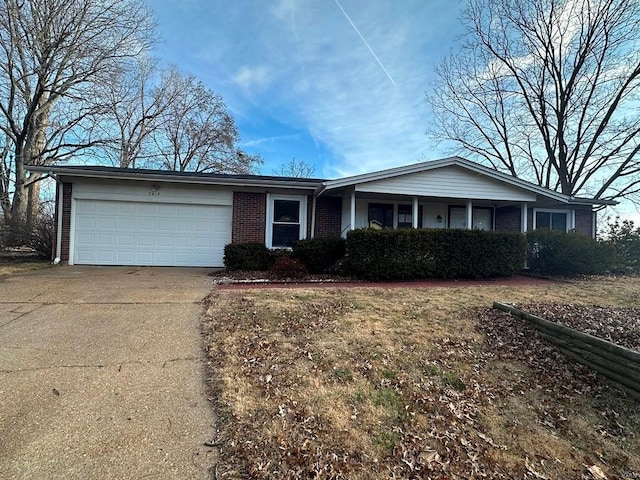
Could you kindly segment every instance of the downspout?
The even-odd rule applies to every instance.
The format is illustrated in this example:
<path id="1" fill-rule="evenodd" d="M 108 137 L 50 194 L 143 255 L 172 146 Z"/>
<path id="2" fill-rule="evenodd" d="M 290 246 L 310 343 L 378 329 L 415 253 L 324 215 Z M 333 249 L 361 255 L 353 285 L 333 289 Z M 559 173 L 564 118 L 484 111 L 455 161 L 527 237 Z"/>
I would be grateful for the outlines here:
<path id="1" fill-rule="evenodd" d="M 61 260 L 62 232 L 63 212 L 63 184 L 55 174 L 49 171 L 49 176 L 55 180 L 57 185 L 57 201 L 58 199 L 57 214 L 56 246 L 55 257 L 52 264 L 56 265 L 59 264 Z"/>

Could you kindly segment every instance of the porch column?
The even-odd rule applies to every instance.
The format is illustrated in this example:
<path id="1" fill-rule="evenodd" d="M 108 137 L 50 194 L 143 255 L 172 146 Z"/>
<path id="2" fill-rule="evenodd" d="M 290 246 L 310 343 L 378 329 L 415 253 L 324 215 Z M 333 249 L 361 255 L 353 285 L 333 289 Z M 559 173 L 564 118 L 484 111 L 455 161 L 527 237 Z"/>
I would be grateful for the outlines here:
<path id="1" fill-rule="evenodd" d="M 572 209 L 570 212 L 570 218 L 569 222 L 570 222 L 569 228 L 570 230 L 574 230 L 576 227 L 576 217 L 575 213 L 576 213 L 575 209 Z"/>
<path id="2" fill-rule="evenodd" d="M 468 201 L 467 199 L 466 214 L 466 229 L 471 230 L 473 226 L 473 204 L 471 199 L 469 199 Z"/>
<path id="3" fill-rule="evenodd" d="M 356 216 L 356 198 L 355 189 L 351 192 L 350 205 L 350 225 L 349 230 L 354 230 L 355 228 Z"/>
<path id="4" fill-rule="evenodd" d="M 418 228 L 418 216 L 419 214 L 418 197 L 416 196 L 413 197 L 412 218 L 412 225 L 413 229 Z"/>
<path id="5" fill-rule="evenodd" d="M 521 233 L 526 233 L 528 229 L 528 206 L 527 202 L 523 202 L 521 205 Z"/>

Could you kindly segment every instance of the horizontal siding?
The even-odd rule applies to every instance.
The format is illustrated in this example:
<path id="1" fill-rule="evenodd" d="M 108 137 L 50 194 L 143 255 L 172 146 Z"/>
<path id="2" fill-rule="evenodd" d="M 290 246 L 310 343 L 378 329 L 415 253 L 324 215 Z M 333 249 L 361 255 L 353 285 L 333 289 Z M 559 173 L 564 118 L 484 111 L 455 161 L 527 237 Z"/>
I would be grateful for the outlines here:
<path id="1" fill-rule="evenodd" d="M 380 180 L 359 184 L 355 188 L 359 192 L 381 193 L 407 195 L 414 195 L 424 197 L 458 198 L 469 199 L 483 199 L 533 202 L 537 199 L 534 193 L 519 189 L 498 181 L 483 176 L 458 167 L 452 166 Z"/>
<path id="2" fill-rule="evenodd" d="M 188 187 L 162 183 L 130 181 L 117 183 L 96 181 L 97 182 L 78 182 L 73 185 L 73 199 L 108 200 L 161 203 L 171 203 L 232 206 L 233 202 L 233 190 L 208 186 L 190 185 Z"/>

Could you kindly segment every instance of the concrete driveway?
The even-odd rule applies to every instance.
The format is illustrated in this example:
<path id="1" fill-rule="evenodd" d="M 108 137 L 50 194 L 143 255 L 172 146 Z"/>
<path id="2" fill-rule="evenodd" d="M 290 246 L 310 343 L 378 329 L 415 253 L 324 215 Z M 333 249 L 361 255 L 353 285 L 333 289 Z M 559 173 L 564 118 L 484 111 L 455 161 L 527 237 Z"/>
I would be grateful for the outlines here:
<path id="1" fill-rule="evenodd" d="M 0 278 L 0 479 L 36 479 L 51 478 L 78 479 L 179 479 L 206 478 L 217 458 L 214 449 L 204 446 L 213 436 L 214 418 L 204 390 L 203 367 L 199 333 L 200 301 L 212 289 L 206 269 L 113 267 L 57 267 L 34 273 Z"/>

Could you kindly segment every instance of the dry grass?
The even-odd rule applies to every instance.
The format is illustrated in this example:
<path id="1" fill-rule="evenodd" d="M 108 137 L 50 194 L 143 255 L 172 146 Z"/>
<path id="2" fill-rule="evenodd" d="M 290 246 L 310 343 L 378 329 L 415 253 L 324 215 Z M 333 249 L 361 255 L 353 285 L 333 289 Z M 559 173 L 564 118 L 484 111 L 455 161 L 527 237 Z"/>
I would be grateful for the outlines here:
<path id="1" fill-rule="evenodd" d="M 220 417 L 219 434 L 220 461 L 217 478 L 347 478 L 351 479 L 406 478 L 596 478 L 600 471 L 609 478 L 637 478 L 640 471 L 640 414 L 634 399 L 567 360 L 565 370 L 538 371 L 527 360 L 547 352 L 522 351 L 522 358 L 497 355 L 495 347 L 489 347 L 475 307 L 487 307 L 494 301 L 575 303 L 638 307 L 639 278 L 601 278 L 546 286 L 409 289 L 307 289 L 214 291 L 209 298 L 204 328 L 215 402 Z M 562 374 L 571 378 L 564 384 Z"/>
<path id="2" fill-rule="evenodd" d="M 0 276 L 18 274 L 50 267 L 50 262 L 48 261 L 37 258 L 29 259 L 0 257 Z"/>

